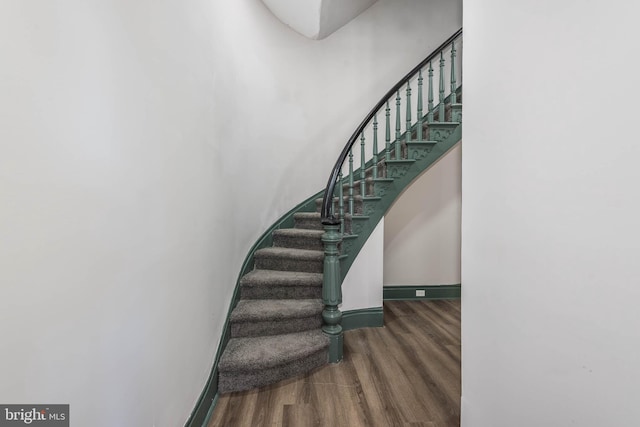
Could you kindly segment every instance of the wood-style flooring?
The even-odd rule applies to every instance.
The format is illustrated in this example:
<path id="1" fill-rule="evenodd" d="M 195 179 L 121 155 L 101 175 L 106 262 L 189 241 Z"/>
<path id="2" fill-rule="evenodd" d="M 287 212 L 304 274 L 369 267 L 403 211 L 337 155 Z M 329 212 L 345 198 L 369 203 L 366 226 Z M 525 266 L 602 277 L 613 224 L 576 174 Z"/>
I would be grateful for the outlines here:
<path id="1" fill-rule="evenodd" d="M 460 361 L 460 300 L 444 301 L 389 301 L 384 303 L 384 327 L 347 331 L 344 335 L 344 359 L 341 363 L 322 367 L 304 376 L 252 391 L 232 393 L 220 397 L 207 427 L 245 427 L 278 426 L 302 427 L 313 426 L 349 427 L 368 426 L 415 426 L 444 427 L 459 426 L 461 384 Z"/>

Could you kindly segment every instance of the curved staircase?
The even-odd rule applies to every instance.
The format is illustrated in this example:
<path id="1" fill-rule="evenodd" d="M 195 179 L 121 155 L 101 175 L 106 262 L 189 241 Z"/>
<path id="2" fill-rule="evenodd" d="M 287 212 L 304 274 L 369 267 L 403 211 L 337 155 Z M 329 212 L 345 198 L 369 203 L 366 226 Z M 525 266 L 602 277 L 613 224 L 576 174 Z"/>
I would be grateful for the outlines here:
<path id="1" fill-rule="evenodd" d="M 340 284 L 360 250 L 380 220 L 403 189 L 454 146 L 461 139 L 461 87 L 455 65 L 462 38 L 460 29 L 388 92 L 357 129 L 337 161 L 326 190 L 311 197 L 279 220 L 260 240 L 248 256 L 228 321 L 228 339 L 218 363 L 218 393 L 224 393 L 245 390 L 270 384 L 311 370 L 327 363 L 339 361 L 342 356 L 342 333 L 338 306 L 341 302 Z M 433 62 L 439 79 L 437 105 L 433 99 Z M 423 115 L 422 99 L 423 79 L 428 81 L 428 104 Z M 391 140 L 391 111 L 395 101 L 395 139 Z M 384 117 L 383 136 L 378 135 L 378 116 Z M 368 159 L 365 153 L 366 135 L 373 144 Z M 444 96 L 445 74 L 449 74 L 449 96 Z M 419 90 L 411 103 L 411 85 Z M 445 54 L 452 60 L 445 71 Z M 354 171 L 354 157 L 360 161 L 360 166 Z M 428 67 L 427 80 L 421 73 Z M 401 130 L 401 116 L 406 128 Z M 378 139 L 384 147 L 377 148 Z"/>

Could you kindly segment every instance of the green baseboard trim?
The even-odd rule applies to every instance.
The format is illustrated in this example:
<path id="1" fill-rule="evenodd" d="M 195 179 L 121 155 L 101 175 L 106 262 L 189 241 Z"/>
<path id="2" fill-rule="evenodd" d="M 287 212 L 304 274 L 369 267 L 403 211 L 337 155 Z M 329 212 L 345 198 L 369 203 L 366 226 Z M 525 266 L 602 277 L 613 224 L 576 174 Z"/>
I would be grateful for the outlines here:
<path id="1" fill-rule="evenodd" d="M 209 378 L 201 395 L 196 404 L 194 410 L 185 424 L 185 427 L 199 427 L 206 426 L 216 405 L 218 399 L 217 386 L 217 369 L 214 369 Z"/>
<path id="2" fill-rule="evenodd" d="M 455 299 L 460 299 L 461 291 L 461 284 L 452 284 L 450 285 L 422 286 L 387 286 L 383 287 L 383 300 L 432 300 Z M 425 295 L 423 296 L 416 296 L 417 292 L 415 291 L 424 291 Z"/>
<path id="3" fill-rule="evenodd" d="M 380 327 L 384 326 L 383 317 L 383 307 L 373 307 L 375 308 L 370 308 L 355 310 L 351 310 L 343 312 L 342 317 L 342 322 L 341 324 L 344 331 L 368 327 Z"/>

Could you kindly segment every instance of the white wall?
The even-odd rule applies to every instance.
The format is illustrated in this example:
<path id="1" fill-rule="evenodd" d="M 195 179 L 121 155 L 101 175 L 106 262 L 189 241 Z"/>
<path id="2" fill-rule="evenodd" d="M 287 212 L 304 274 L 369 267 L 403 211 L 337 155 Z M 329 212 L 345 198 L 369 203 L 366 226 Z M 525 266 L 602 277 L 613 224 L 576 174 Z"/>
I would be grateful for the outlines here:
<path id="1" fill-rule="evenodd" d="M 212 120 L 214 86 L 210 2 L 144 4 L 125 2 L 29 2 L 6 0 L 0 6 L 0 122 L 0 302 L 1 364 L 0 401 L 7 403 L 70 403 L 72 425 L 99 426 L 175 426 L 183 424 L 193 408 L 211 366 L 239 259 L 221 245 L 234 239 L 228 213 L 219 203 L 229 197 L 221 165 L 222 140 L 214 138 Z"/>
<path id="2" fill-rule="evenodd" d="M 463 427 L 540 426 L 626 427 L 638 424 L 640 383 L 638 331 L 640 327 L 638 273 L 640 254 L 640 200 L 638 196 L 640 146 L 637 141 L 637 100 L 640 93 L 640 82 L 632 76 L 637 64 L 633 41 L 640 37 L 637 19 L 640 9 L 636 3 L 621 0 L 578 2 L 484 0 L 465 2 L 465 112 L 462 177 L 463 204 L 462 223 Z"/>
<path id="3" fill-rule="evenodd" d="M 297 203 L 324 186 L 332 161 L 356 124 L 386 88 L 457 28 L 460 12 L 459 2 L 381 1 L 322 43 L 307 40 L 282 25 L 260 2 L 246 0 L 234 2 L 142 3 L 114 0 L 100 4 L 77 1 L 60 3 L 7 0 L 0 5 L 0 121 L 0 239 L 0 335 L 2 339 L 0 402 L 70 402 L 74 424 L 97 426 L 181 426 L 192 410 L 210 371 L 237 274 L 248 249 L 267 226 Z M 439 13 L 427 13 L 434 4 Z"/>
<path id="4" fill-rule="evenodd" d="M 384 242 L 385 218 L 382 218 L 362 248 L 359 254 L 346 275 L 342 285 L 343 299 L 343 303 L 340 308 L 343 311 L 356 310 L 383 306 L 383 277 L 384 255 L 383 248 Z"/>
<path id="5" fill-rule="evenodd" d="M 460 283 L 460 255 L 461 189 L 461 150 L 458 144 L 408 187 L 396 201 L 385 217 L 384 250 L 384 286 L 428 286 Z"/>

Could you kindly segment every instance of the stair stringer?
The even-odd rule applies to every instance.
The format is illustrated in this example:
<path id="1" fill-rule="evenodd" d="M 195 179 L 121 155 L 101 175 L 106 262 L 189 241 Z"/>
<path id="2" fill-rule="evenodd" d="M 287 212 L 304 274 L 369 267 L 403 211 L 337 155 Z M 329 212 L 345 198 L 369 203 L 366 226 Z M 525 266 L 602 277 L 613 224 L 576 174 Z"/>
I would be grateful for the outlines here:
<path id="1" fill-rule="evenodd" d="M 380 221 L 403 191 L 425 172 L 438 160 L 454 147 L 461 139 L 461 124 L 459 124 L 446 139 L 435 144 L 425 157 L 416 161 L 411 165 L 403 176 L 393 179 L 393 183 L 386 178 L 384 186 L 374 185 L 375 196 L 377 200 L 365 199 L 364 216 L 354 216 L 352 222 L 353 235 L 347 235 L 343 241 L 340 259 L 341 263 L 341 281 L 343 281 L 362 248 Z"/>

